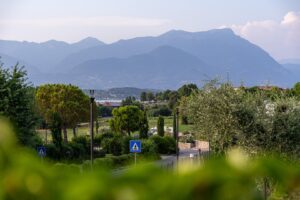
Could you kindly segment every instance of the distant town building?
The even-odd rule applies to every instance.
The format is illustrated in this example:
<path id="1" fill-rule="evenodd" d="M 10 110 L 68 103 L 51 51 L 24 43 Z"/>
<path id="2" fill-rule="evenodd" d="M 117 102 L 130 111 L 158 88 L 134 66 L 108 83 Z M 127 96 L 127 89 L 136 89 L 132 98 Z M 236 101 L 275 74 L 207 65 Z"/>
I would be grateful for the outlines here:
<path id="1" fill-rule="evenodd" d="M 95 102 L 97 103 L 95 104 L 107 107 L 117 108 L 121 106 L 121 100 L 100 100 Z"/>

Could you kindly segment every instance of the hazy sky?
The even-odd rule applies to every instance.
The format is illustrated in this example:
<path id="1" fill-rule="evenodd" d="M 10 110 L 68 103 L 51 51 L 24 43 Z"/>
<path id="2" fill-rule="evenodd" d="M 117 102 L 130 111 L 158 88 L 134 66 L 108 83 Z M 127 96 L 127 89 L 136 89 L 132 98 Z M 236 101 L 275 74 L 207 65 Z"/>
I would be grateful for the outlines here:
<path id="1" fill-rule="evenodd" d="M 189 31 L 200 31 L 223 27 L 230 27 L 238 34 L 256 44 L 262 47 L 277 59 L 290 58 L 300 58 L 300 0 L 0 0 L 0 39 L 36 41 L 41 42 L 51 39 L 62 40 L 69 42 L 77 41 L 86 37 L 91 36 L 108 43 L 121 39 L 125 39 L 138 36 L 153 35 L 158 35 L 171 29 L 181 29 Z"/>

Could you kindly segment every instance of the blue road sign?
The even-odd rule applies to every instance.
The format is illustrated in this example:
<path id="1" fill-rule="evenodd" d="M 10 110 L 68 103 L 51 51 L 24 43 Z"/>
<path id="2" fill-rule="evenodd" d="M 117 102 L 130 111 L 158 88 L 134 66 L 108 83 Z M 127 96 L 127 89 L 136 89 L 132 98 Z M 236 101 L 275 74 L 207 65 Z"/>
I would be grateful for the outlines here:
<path id="1" fill-rule="evenodd" d="M 141 145 L 141 141 L 139 140 L 130 140 L 130 146 L 129 144 L 130 148 L 130 152 L 133 153 L 141 153 L 142 149 Z"/>
<path id="2" fill-rule="evenodd" d="M 45 157 L 46 155 L 46 148 L 43 146 L 41 146 L 37 148 L 38 155 L 41 157 Z"/>

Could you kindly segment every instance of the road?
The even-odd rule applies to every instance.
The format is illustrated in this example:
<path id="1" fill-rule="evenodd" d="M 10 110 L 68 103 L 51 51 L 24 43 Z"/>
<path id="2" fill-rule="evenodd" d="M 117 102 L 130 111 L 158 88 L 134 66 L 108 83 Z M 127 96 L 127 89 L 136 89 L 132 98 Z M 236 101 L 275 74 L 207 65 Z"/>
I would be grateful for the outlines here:
<path id="1" fill-rule="evenodd" d="M 176 155 L 162 155 L 161 158 L 161 160 L 155 161 L 154 164 L 161 168 L 166 168 L 171 169 L 175 167 L 177 162 L 177 158 Z M 199 156 L 199 150 L 197 149 L 186 149 L 184 150 L 180 150 L 179 156 L 179 160 L 190 159 L 190 155 L 193 154 L 195 158 Z M 129 170 L 129 169 L 133 167 L 123 167 L 125 168 L 118 169 L 113 171 L 113 175 L 117 176 L 122 174 Z M 202 151 L 202 153 L 207 153 L 206 151 Z M 154 163 L 149 163 L 149 164 L 153 164 Z M 145 165 L 147 165 L 146 163 Z"/>

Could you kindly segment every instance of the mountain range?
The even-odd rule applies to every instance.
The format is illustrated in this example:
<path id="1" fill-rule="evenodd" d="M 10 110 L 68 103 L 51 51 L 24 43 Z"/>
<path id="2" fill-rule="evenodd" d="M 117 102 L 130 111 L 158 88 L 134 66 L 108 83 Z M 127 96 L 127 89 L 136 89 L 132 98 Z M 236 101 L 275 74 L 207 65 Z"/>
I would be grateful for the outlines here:
<path id="1" fill-rule="evenodd" d="M 52 40 L 43 43 L 23 42 L 0 40 L 0 55 L 5 66 L 10 66 L 17 62 L 25 66 L 28 71 L 29 77 L 33 84 L 37 85 L 45 83 L 69 83 L 77 85 L 82 88 L 91 88 L 100 89 L 116 87 L 131 87 L 165 89 L 175 89 L 186 83 L 192 82 L 201 85 L 208 80 L 216 78 L 223 80 L 229 79 L 233 84 L 238 85 L 242 84 L 248 86 L 270 84 L 285 87 L 289 87 L 299 80 L 299 67 L 279 64 L 268 53 L 258 46 L 236 35 L 229 29 L 215 29 L 210 31 L 198 32 L 189 32 L 178 30 L 173 30 L 156 37 L 141 37 L 125 40 L 121 40 L 110 44 L 106 44 L 94 38 L 87 38 L 76 43 L 71 44 L 64 42 Z"/>

